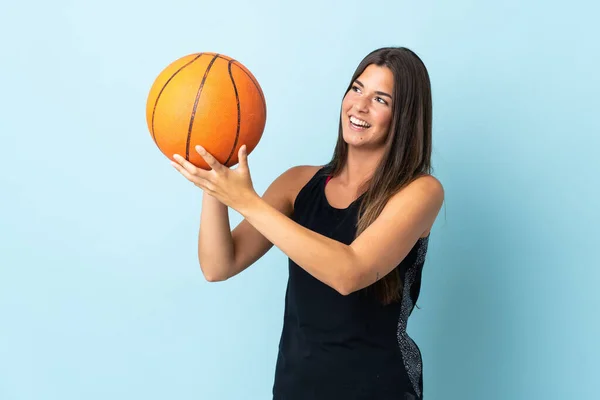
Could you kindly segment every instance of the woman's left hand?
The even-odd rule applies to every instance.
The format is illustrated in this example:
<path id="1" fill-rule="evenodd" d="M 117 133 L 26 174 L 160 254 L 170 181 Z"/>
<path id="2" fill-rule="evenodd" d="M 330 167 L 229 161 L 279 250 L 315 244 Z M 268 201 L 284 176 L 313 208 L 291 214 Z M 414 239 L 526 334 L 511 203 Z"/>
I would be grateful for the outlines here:
<path id="1" fill-rule="evenodd" d="M 255 199 L 259 197 L 253 187 L 247 160 L 246 145 L 243 145 L 238 152 L 238 158 L 239 162 L 237 168 L 231 169 L 218 162 L 215 158 L 198 144 L 195 148 L 198 153 L 204 159 L 212 170 L 207 170 L 197 167 L 178 154 L 174 154 L 174 158 L 177 162 L 171 161 L 171 163 L 183 176 L 210 195 L 214 197 L 226 205 L 238 211 Z"/>

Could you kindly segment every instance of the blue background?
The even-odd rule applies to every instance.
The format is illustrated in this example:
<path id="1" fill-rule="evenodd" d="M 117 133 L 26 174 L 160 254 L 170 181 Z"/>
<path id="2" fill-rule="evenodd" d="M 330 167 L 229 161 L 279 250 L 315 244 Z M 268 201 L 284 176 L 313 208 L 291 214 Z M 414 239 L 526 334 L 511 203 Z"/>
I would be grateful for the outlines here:
<path id="1" fill-rule="evenodd" d="M 152 141 L 145 123 L 145 103 L 152 81 L 165 66 L 183 55 L 203 51 L 220 52 L 240 60 L 255 74 L 265 93 L 269 112 L 262 142 L 248 158 L 256 191 L 262 194 L 275 177 L 294 164 L 325 164 L 334 150 L 341 97 L 357 64 L 371 49 L 391 45 L 408 46 L 420 55 L 429 69 L 434 91 L 434 173 L 445 185 L 446 199 L 433 231 L 419 304 L 409 322 L 408 331 L 423 350 L 426 399 L 598 399 L 600 282 L 598 182 L 600 55 L 597 3 L 589 1 L 466 1 L 440 2 L 378 1 L 295 2 L 257 1 L 35 1 L 3 3 L 0 19 L 1 69 L 0 166 L 0 399 L 270 399 L 287 275 L 286 256 L 276 247 L 247 271 L 226 282 L 208 283 L 202 277 L 195 253 L 202 193 L 174 170 Z M 241 216 L 232 210 L 231 223 L 236 226 Z"/>

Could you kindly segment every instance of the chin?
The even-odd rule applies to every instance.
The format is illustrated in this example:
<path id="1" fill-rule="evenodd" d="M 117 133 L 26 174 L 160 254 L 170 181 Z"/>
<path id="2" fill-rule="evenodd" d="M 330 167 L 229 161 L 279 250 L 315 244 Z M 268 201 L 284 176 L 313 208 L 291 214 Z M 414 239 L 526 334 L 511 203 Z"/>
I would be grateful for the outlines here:
<path id="1" fill-rule="evenodd" d="M 367 144 L 368 143 L 363 140 L 361 140 L 356 137 L 348 137 L 345 135 L 343 135 L 343 139 L 345 143 L 349 146 L 355 147 L 359 147 L 363 146 Z"/>
<path id="2" fill-rule="evenodd" d="M 364 133 L 355 131 L 350 128 L 351 127 L 344 126 L 342 129 L 342 136 L 345 142 L 349 144 L 361 144 L 366 142 L 371 137 L 369 136 L 365 136 Z"/>

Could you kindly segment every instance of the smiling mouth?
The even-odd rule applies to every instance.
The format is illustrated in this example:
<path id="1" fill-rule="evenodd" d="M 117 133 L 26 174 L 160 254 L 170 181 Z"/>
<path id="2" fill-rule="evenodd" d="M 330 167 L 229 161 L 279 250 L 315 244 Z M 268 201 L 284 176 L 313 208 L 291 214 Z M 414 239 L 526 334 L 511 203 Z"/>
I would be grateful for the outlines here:
<path id="1" fill-rule="evenodd" d="M 349 119 L 350 125 L 354 128 L 358 130 L 363 130 L 367 129 L 371 127 L 372 126 L 365 121 L 359 119 L 353 116 L 350 116 Z"/>

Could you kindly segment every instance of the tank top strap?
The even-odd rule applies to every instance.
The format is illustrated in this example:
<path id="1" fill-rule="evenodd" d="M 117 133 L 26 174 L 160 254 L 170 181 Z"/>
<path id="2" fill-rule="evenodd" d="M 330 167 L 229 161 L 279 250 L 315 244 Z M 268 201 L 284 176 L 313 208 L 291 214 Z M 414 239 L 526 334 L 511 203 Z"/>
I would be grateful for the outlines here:
<path id="1" fill-rule="evenodd" d="M 318 199 L 321 194 L 321 188 L 323 179 L 329 180 L 329 175 L 326 166 L 323 166 L 317 171 L 305 185 L 301 188 L 296 197 L 294 203 L 294 210 L 302 210 L 304 205 L 313 203 L 318 200 Z"/>

